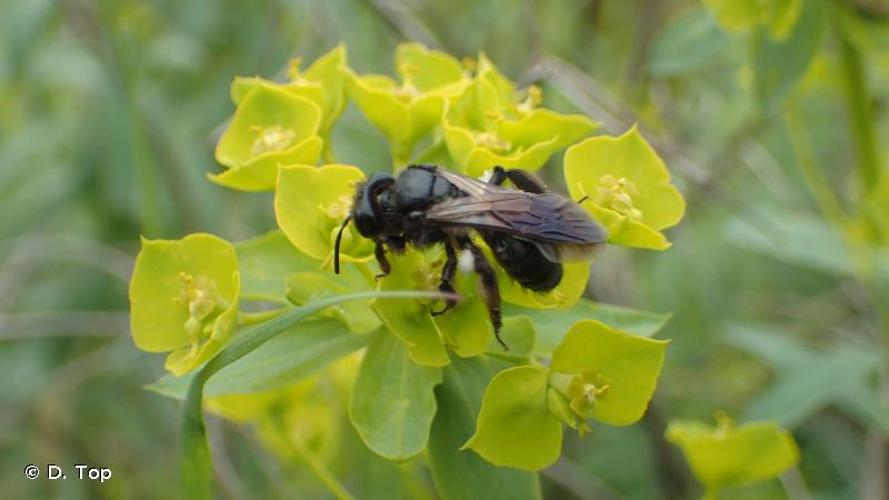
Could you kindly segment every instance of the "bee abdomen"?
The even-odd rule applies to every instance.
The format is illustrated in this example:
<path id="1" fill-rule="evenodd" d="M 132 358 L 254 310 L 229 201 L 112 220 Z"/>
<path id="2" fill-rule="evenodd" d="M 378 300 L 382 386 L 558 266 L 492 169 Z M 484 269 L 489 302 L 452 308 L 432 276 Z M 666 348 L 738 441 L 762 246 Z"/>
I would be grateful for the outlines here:
<path id="1" fill-rule="evenodd" d="M 498 233 L 487 233 L 482 236 L 491 248 L 499 265 L 514 279 L 523 287 L 535 291 L 544 292 L 554 289 L 560 282 L 563 275 L 563 270 L 560 263 L 549 261 L 542 253 L 534 243 Z"/>

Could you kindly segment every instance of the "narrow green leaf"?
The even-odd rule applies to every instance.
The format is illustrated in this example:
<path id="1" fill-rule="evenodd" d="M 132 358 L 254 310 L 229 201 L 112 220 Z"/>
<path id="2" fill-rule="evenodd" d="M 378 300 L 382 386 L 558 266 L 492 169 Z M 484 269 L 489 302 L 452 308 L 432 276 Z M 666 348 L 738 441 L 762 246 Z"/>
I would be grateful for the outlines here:
<path id="1" fill-rule="evenodd" d="M 759 212 L 769 221 L 768 226 L 756 227 L 738 218 L 731 220 L 722 231 L 730 241 L 744 248 L 788 263 L 831 274 L 847 276 L 854 275 L 853 261 L 850 251 L 843 242 L 843 236 L 819 219 L 808 215 L 788 213 L 784 210 L 767 207 L 757 207 Z"/>
<path id="2" fill-rule="evenodd" d="M 433 388 L 441 382 L 441 369 L 421 366 L 411 361 L 406 349 L 394 336 L 387 332 L 375 338 L 366 351 L 353 391 L 349 411 L 350 419 L 363 440 L 372 451 L 390 460 L 404 460 L 418 454 L 426 447 L 431 423 L 437 411 Z"/>
<path id="3" fill-rule="evenodd" d="M 235 394 L 245 394 L 263 392 L 290 385 L 329 363 L 364 347 L 373 339 L 373 335 L 359 335 L 351 333 L 336 320 L 324 318 L 312 318 L 302 322 L 298 326 L 289 328 L 238 361 L 223 368 L 205 385 L 204 396 L 211 397 Z M 171 398 L 183 399 L 194 375 L 179 377 L 168 374 L 146 388 Z"/>
<path id="4" fill-rule="evenodd" d="M 826 26 L 826 18 L 822 1 L 805 1 L 798 21 L 785 39 L 775 40 L 765 26 L 757 29 L 753 37 L 753 58 L 756 94 L 761 106 L 768 112 L 776 111 L 806 72 L 813 57 L 820 45 Z"/>
<path id="5" fill-rule="evenodd" d="M 793 427 L 830 403 L 843 397 L 848 391 L 865 384 L 865 377 L 878 368 L 880 359 L 876 353 L 865 352 L 854 349 L 842 348 L 828 354 L 817 356 L 803 364 L 796 366 L 793 372 L 784 376 L 768 388 L 748 406 L 744 414 L 745 419 L 762 419 L 775 420 L 786 426 Z"/>

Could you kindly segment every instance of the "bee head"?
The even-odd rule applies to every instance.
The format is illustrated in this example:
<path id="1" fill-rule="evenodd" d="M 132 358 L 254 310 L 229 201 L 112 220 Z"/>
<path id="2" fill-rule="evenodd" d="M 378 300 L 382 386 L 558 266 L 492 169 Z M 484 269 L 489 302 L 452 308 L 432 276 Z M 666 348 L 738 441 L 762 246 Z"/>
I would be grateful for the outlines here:
<path id="1" fill-rule="evenodd" d="M 339 251 L 342 234 L 349 222 L 353 220 L 360 235 L 372 239 L 381 233 L 385 224 L 384 212 L 376 198 L 382 191 L 394 184 L 395 180 L 391 175 L 384 173 L 376 173 L 367 181 L 358 185 L 350 215 L 344 220 L 339 230 L 335 243 L 334 267 L 336 273 L 339 274 Z"/>

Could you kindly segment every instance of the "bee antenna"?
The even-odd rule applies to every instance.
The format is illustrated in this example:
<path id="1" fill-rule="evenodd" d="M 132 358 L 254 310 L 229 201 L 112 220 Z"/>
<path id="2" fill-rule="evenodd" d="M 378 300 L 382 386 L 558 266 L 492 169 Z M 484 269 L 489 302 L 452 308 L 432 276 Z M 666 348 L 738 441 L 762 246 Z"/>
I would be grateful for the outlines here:
<path id="1" fill-rule="evenodd" d="M 340 245 L 343 232 L 350 221 L 351 221 L 352 217 L 351 215 L 348 215 L 341 225 L 339 230 L 335 241 L 334 258 L 334 266 L 335 274 L 339 274 L 340 267 L 339 263 Z"/>

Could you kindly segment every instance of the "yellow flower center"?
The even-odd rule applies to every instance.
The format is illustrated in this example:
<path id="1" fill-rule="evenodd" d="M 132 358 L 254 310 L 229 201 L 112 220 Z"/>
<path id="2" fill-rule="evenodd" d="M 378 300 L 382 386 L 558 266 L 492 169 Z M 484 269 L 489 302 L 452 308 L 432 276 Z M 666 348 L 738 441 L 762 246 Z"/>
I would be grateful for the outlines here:
<path id="1" fill-rule="evenodd" d="M 569 401 L 569 405 L 573 412 L 583 419 L 592 419 L 595 403 L 604 397 L 610 389 L 610 383 L 600 375 L 594 369 L 587 369 L 573 375 L 567 384 L 567 388 L 562 389 Z"/>
<path id="2" fill-rule="evenodd" d="M 486 132 L 474 132 L 474 138 L 477 145 L 496 152 L 504 152 L 509 150 L 512 148 L 512 144 L 498 136 L 495 132 L 491 131 Z"/>
<path id="3" fill-rule="evenodd" d="M 636 220 L 641 220 L 642 216 L 642 212 L 634 206 L 633 196 L 638 195 L 638 190 L 634 182 L 624 177 L 618 178 L 609 174 L 601 176 L 597 189 L 598 192 L 593 201 L 598 205 L 615 211 Z"/>
<path id="4" fill-rule="evenodd" d="M 188 309 L 189 317 L 185 323 L 185 329 L 190 340 L 194 343 L 210 335 L 212 328 L 212 320 L 228 307 L 228 303 L 219 293 L 215 281 L 205 276 L 194 277 L 187 273 L 181 271 L 178 275 L 183 284 L 179 294 L 174 300 Z"/>
<path id="5" fill-rule="evenodd" d="M 325 207 L 326 206 L 319 206 L 319 209 L 330 218 L 337 221 L 342 221 L 348 216 L 352 205 L 352 199 L 348 194 L 342 195 L 333 202 Z"/>
<path id="6" fill-rule="evenodd" d="M 417 73 L 420 69 L 416 64 L 403 63 L 399 68 L 399 72 L 402 74 L 403 82 L 401 86 L 394 89 L 393 90 L 394 95 L 404 101 L 409 101 L 420 94 L 420 90 L 416 86 L 413 81 L 413 75 Z"/>
<path id="7" fill-rule="evenodd" d="M 275 125 L 268 127 L 253 126 L 250 130 L 256 132 L 257 136 L 251 147 L 251 153 L 255 156 L 265 153 L 284 150 L 291 146 L 297 134 L 294 130 Z"/>

